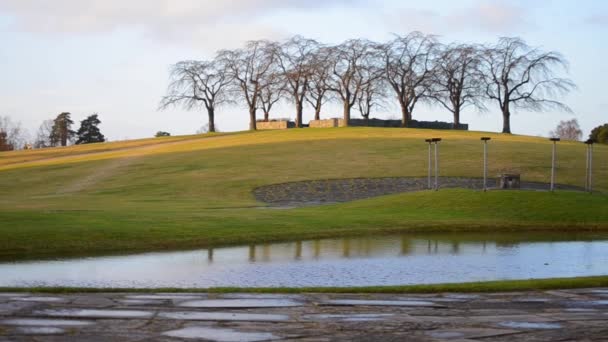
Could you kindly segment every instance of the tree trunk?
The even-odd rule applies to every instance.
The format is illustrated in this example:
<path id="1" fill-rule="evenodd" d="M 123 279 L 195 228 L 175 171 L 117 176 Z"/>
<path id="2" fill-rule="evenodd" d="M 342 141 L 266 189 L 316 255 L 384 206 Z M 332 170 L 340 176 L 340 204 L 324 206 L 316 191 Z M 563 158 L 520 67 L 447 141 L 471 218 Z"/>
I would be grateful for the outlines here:
<path id="1" fill-rule="evenodd" d="M 460 108 L 455 108 L 454 112 L 453 113 L 454 120 L 453 121 L 453 128 L 456 129 L 459 127 L 460 123 Z"/>
<path id="2" fill-rule="evenodd" d="M 406 104 L 401 103 L 402 119 L 402 127 L 408 127 L 410 122 L 410 114 Z"/>
<path id="3" fill-rule="evenodd" d="M 269 122 L 269 112 L 265 111 L 264 112 L 264 122 Z"/>
<path id="4" fill-rule="evenodd" d="M 301 101 L 297 100 L 296 101 L 296 126 L 297 128 L 301 128 L 303 127 L 302 123 L 303 117 L 302 119 L 303 113 L 303 105 Z"/>
<path id="5" fill-rule="evenodd" d="M 344 125 L 347 126 L 349 126 L 350 117 L 351 111 L 351 107 L 348 101 L 344 101 L 343 110 Z"/>
<path id="6" fill-rule="evenodd" d="M 502 111 L 503 117 L 503 128 L 502 133 L 506 133 L 511 134 L 510 121 L 510 113 L 509 108 L 505 106 Z"/>
<path id="7" fill-rule="evenodd" d="M 209 108 L 207 109 L 208 111 L 208 131 L 211 133 L 215 132 L 214 112 L 214 108 Z"/>
<path id="8" fill-rule="evenodd" d="M 320 98 L 318 99 L 317 99 L 315 107 L 315 115 L 314 119 L 316 120 L 320 120 L 320 116 L 322 107 L 322 99 Z"/>
<path id="9" fill-rule="evenodd" d="M 366 115 L 362 115 L 364 118 L 365 126 L 369 126 L 369 113 Z"/>
<path id="10" fill-rule="evenodd" d="M 257 120 L 256 115 L 256 108 L 254 107 L 249 109 L 250 119 L 250 123 L 249 127 L 251 131 L 257 130 L 256 121 Z"/>

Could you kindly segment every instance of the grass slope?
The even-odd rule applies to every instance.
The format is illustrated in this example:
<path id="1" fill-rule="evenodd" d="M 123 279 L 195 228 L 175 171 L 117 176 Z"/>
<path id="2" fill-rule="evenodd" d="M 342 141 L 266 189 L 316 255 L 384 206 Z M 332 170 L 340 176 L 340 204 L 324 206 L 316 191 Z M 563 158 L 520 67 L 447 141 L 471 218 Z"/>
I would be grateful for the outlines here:
<path id="1" fill-rule="evenodd" d="M 262 210 L 251 194 L 252 188 L 268 184 L 313 179 L 426 175 L 427 151 L 423 138 L 438 136 L 444 138 L 441 148 L 441 175 L 474 177 L 481 176 L 481 136 L 490 135 L 493 139 L 490 145 L 490 176 L 506 171 L 521 172 L 524 180 L 547 181 L 550 170 L 551 146 L 547 139 L 476 132 L 457 132 L 407 129 L 348 128 L 344 129 L 315 129 L 161 138 L 41 150 L 0 153 L 0 258 L 13 259 L 74 254 L 91 254 L 202 247 L 216 245 L 402 231 L 522 229 L 555 229 L 559 230 L 608 229 L 608 196 L 581 193 L 510 191 L 485 193 L 465 190 L 452 190 L 394 195 L 337 205 L 284 210 Z M 563 142 L 559 146 L 558 183 L 584 185 L 585 146 L 580 143 Z M 595 188 L 608 191 L 608 146 L 595 146 Z"/>

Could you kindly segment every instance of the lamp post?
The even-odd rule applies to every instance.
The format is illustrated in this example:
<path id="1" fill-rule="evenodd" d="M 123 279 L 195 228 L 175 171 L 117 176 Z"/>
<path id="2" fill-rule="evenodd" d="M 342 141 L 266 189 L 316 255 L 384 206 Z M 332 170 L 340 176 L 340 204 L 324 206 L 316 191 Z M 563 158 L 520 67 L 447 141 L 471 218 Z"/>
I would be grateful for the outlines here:
<path id="1" fill-rule="evenodd" d="M 440 141 L 442 141 L 442 139 L 440 138 L 433 138 L 432 141 L 434 143 L 435 147 L 435 191 L 438 191 L 439 189 L 438 177 L 439 169 L 439 165 L 438 146 Z"/>
<path id="2" fill-rule="evenodd" d="M 551 139 L 549 140 L 553 142 L 552 153 L 552 161 L 551 174 L 551 178 L 550 191 L 554 191 L 555 189 L 555 174 L 556 154 L 556 143 L 560 141 L 562 139 L 558 138 L 549 138 Z"/>
<path id="3" fill-rule="evenodd" d="M 588 140 L 584 142 L 587 146 L 587 154 L 586 175 L 586 190 L 592 193 L 592 182 L 593 160 L 593 147 L 594 141 L 591 139 Z"/>
<path id="4" fill-rule="evenodd" d="M 433 140 L 431 139 L 427 139 L 424 141 L 428 143 L 428 189 L 431 189 L 432 187 L 432 146 Z"/>
<path id="5" fill-rule="evenodd" d="M 487 191 L 487 145 L 489 140 L 490 142 L 491 138 L 489 137 L 483 137 L 482 136 L 481 141 L 483 141 L 484 148 L 483 155 L 483 164 L 484 162 L 483 169 L 483 188 L 484 192 Z"/>

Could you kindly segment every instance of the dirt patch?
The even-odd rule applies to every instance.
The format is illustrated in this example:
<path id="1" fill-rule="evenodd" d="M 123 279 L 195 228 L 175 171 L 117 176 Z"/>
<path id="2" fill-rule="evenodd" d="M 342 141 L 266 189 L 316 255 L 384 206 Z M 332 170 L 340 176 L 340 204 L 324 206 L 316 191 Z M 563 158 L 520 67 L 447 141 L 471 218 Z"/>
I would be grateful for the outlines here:
<path id="1" fill-rule="evenodd" d="M 428 179 L 424 177 L 417 178 L 409 177 L 401 177 L 399 178 L 366 178 L 306 181 L 270 185 L 257 188 L 252 192 L 258 201 L 278 206 L 300 206 L 347 202 L 362 199 L 399 193 L 428 190 Z M 483 178 L 440 177 L 439 180 L 440 188 L 461 188 L 479 190 L 483 189 Z M 521 188 L 527 190 L 549 190 L 549 184 L 538 182 L 521 182 Z M 581 191 L 583 188 L 566 185 L 555 185 L 558 190 L 568 190 Z M 495 186 L 495 180 L 487 180 L 490 187 Z"/>

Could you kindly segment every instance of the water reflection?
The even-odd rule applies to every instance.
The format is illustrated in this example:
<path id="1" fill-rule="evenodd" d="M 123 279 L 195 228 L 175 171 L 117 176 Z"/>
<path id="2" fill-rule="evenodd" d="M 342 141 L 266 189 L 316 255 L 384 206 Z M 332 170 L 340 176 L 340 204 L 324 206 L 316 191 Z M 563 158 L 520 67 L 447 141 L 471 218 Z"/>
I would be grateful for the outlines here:
<path id="1" fill-rule="evenodd" d="M 164 287 L 259 286 L 356 286 L 413 284 L 488 280 L 578 276 L 608 274 L 608 234 L 565 234 L 547 233 L 519 234 L 445 234 L 382 236 L 298 241 L 288 243 L 262 244 L 181 252 L 161 253 L 48 261 L 7 263 L 0 264 L 0 286 L 29 286 Z"/>

